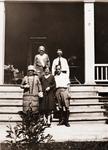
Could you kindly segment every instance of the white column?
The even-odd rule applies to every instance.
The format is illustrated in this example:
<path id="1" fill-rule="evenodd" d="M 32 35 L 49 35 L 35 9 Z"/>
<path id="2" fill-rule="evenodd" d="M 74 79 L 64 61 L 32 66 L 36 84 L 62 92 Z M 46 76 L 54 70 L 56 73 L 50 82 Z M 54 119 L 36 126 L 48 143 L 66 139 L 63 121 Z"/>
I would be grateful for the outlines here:
<path id="1" fill-rule="evenodd" d="M 5 5 L 3 0 L 1 1 L 0 2 L 0 85 L 4 83 L 4 59 L 5 45 Z"/>
<path id="2" fill-rule="evenodd" d="M 92 3 L 86 2 L 88 3 L 84 3 L 84 23 L 85 27 L 84 25 L 85 31 L 84 29 L 85 33 L 85 84 L 93 84 L 95 83 L 94 78 L 94 64 L 95 60 L 93 59 L 95 59 L 94 52 L 95 54 L 94 43 L 94 3 Z"/>

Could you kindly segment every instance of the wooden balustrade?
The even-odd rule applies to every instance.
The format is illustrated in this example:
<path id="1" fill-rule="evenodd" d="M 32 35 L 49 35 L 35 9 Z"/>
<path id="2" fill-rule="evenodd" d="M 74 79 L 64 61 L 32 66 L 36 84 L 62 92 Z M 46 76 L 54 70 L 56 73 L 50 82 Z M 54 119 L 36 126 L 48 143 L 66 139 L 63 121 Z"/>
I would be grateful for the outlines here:
<path id="1" fill-rule="evenodd" d="M 98 82 L 108 82 L 108 64 L 95 64 L 95 81 Z"/>

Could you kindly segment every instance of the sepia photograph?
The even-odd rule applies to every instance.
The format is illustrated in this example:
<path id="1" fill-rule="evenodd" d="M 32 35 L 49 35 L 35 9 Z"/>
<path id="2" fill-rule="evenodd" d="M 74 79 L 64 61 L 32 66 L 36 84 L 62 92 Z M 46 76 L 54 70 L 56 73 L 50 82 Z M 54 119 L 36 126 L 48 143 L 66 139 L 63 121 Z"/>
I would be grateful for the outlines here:
<path id="1" fill-rule="evenodd" d="M 108 150 L 108 68 L 108 0 L 0 0 L 0 150 Z"/>

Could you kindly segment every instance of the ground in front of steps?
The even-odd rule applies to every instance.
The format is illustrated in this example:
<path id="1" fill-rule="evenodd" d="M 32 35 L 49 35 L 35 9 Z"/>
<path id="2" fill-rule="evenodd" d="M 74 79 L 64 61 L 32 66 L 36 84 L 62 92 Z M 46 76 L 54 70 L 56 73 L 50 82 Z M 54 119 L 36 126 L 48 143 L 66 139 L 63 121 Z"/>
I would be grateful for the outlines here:
<path id="1" fill-rule="evenodd" d="M 52 135 L 52 139 L 56 142 L 73 141 L 73 142 L 76 141 L 108 141 L 108 124 L 95 124 L 97 123 L 93 124 L 92 123 L 90 124 L 80 124 L 74 123 L 69 127 L 67 127 L 63 125 L 61 126 L 53 125 L 52 123 L 51 127 L 47 128 L 46 127 L 45 134 L 49 134 Z M 7 132 L 6 134 L 7 127 L 4 125 L 0 125 L 0 143 L 5 143 L 3 142 L 7 139 L 6 138 Z"/>

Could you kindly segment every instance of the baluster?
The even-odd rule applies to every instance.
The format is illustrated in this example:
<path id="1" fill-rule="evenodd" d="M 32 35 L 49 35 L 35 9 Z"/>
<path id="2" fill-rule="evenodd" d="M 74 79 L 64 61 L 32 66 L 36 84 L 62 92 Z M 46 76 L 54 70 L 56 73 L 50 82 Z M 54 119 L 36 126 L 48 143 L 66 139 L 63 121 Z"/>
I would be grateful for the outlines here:
<path id="1" fill-rule="evenodd" d="M 99 68 L 100 67 L 96 66 L 96 79 L 99 80 Z"/>
<path id="2" fill-rule="evenodd" d="M 108 78 L 107 73 L 108 75 L 108 67 L 106 65 L 105 70 L 105 80 L 107 80 Z"/>
<path id="3" fill-rule="evenodd" d="M 103 80 L 103 66 L 101 66 L 101 80 Z"/>

